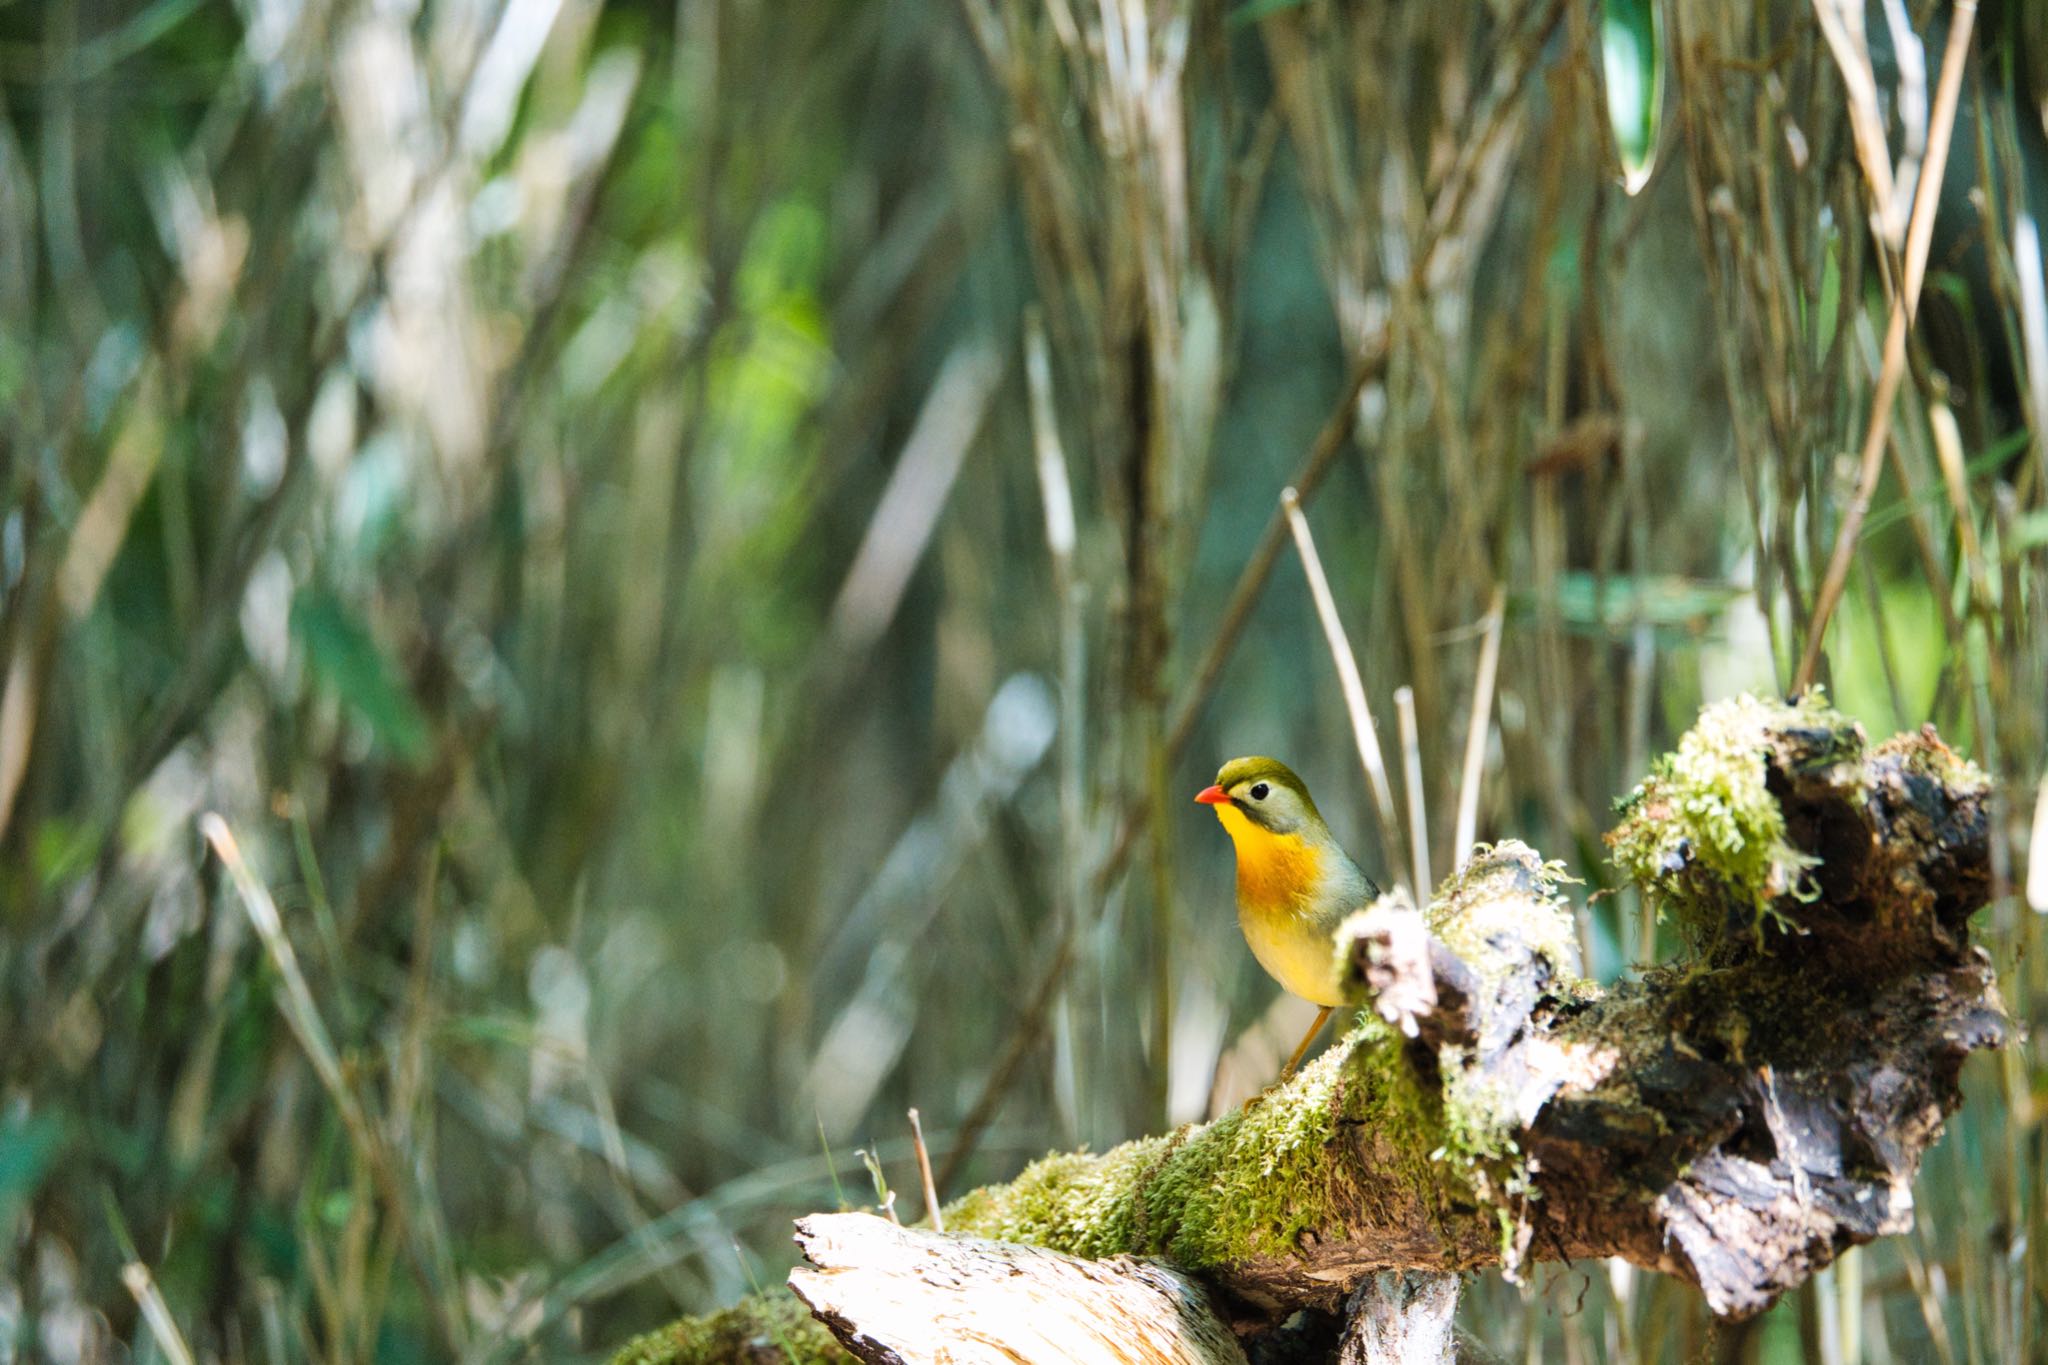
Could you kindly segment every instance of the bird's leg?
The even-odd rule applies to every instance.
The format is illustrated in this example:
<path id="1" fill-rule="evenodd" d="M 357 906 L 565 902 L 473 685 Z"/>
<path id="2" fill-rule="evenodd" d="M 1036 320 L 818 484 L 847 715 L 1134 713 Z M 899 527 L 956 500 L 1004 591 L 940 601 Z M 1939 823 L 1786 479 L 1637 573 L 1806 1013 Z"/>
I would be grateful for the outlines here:
<path id="1" fill-rule="evenodd" d="M 1311 1044 L 1321 1031 L 1334 1010 L 1334 1006 L 1323 1006 L 1319 1011 L 1312 1025 L 1297 1047 L 1281 1073 L 1280 1080 L 1284 1081 L 1291 1077 Z"/>

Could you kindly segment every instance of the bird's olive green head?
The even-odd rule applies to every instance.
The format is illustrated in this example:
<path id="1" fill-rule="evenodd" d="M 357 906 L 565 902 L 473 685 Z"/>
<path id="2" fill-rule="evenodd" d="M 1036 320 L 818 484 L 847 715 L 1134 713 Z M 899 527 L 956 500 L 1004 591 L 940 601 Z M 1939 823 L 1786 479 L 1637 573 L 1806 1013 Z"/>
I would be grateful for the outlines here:
<path id="1" fill-rule="evenodd" d="M 1304 783 L 1290 768 L 1272 757 L 1250 756 L 1233 759 L 1220 768 L 1215 785 L 1196 798 L 1208 804 L 1230 803 L 1254 823 L 1276 834 L 1299 833 L 1313 837 L 1326 833 L 1325 825 Z"/>

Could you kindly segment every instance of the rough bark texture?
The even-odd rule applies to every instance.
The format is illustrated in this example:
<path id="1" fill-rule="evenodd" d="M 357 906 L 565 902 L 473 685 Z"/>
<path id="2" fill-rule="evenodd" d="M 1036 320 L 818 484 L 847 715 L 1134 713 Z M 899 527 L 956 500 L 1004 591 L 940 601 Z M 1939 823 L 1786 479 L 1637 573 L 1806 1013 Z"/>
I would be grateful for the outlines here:
<path id="1" fill-rule="evenodd" d="M 927 1362 L 997 1362 L 1009 1365 L 1066 1365 L 1090 1361 L 1140 1362 L 1144 1365 L 1246 1365 L 1246 1357 L 1231 1332 L 1212 1311 L 1202 1286 L 1160 1263 L 1119 1256 L 1093 1262 L 1024 1245 L 903 1228 L 869 1214 L 826 1214 L 797 1220 L 797 1240 L 813 1265 L 792 1271 L 789 1286 L 854 1354 L 869 1365 L 923 1365 Z"/>
<path id="2" fill-rule="evenodd" d="M 1428 1273 L 1384 1271 L 1362 1282 L 1347 1301 L 1345 1325 L 1335 1365 L 1451 1365 L 1458 1358 L 1453 1323 L 1459 1292 L 1457 1276 Z"/>
<path id="3" fill-rule="evenodd" d="M 1986 957 L 1968 941 L 1968 919 L 1989 894 L 1985 779 L 1928 730 L 1867 749 L 1861 731 L 1814 696 L 1788 705 L 1744 699 L 1713 708 L 1624 805 L 1625 822 L 1609 837 L 1617 862 L 1684 930 L 1689 956 L 1604 992 L 1579 979 L 1560 870 L 1516 843 L 1480 851 L 1421 913 L 1387 900 L 1355 916 L 1340 939 L 1365 1022 L 1293 1081 L 1220 1120 L 1094 1154 L 1056 1155 L 949 1208 L 947 1227 L 1092 1258 L 1154 1255 L 1202 1281 L 1255 1358 L 1294 1309 L 1337 1313 L 1358 1285 L 1384 1270 L 1452 1271 L 1539 1259 L 1615 1256 L 1695 1282 L 1716 1314 L 1755 1314 L 1847 1247 L 1910 1225 L 1912 1176 L 1958 1099 L 1957 1073 L 1969 1052 L 2002 1043 L 2007 1027 Z"/>

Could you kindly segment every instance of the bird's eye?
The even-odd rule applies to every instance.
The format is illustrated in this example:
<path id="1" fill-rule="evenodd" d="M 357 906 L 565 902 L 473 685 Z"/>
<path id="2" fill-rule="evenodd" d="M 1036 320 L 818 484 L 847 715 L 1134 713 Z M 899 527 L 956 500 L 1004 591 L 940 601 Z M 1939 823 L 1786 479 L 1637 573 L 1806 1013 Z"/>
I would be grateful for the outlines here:
<path id="1" fill-rule="evenodd" d="M 1254 801 L 1263 801 L 1269 793 L 1269 785 L 1263 781 L 1253 785 L 1248 793 Z"/>

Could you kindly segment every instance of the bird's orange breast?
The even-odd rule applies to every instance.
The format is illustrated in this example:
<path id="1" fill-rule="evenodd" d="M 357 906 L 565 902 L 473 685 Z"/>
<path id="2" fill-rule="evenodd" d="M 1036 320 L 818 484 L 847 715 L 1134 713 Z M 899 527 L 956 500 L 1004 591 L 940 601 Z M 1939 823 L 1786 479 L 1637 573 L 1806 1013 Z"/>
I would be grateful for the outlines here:
<path id="1" fill-rule="evenodd" d="M 1218 815 L 1235 844 L 1238 901 L 1240 906 L 1264 910 L 1291 909 L 1314 894 L 1323 878 L 1323 851 L 1294 834 L 1275 834 L 1253 823 L 1234 807 L 1218 807 Z"/>

